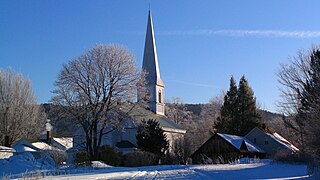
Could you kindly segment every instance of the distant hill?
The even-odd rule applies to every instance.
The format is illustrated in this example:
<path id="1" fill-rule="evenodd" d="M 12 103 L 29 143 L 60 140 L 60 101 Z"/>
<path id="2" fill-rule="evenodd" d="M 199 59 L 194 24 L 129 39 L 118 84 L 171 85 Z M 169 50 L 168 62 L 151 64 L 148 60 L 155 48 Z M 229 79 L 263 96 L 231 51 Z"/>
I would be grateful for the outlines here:
<path id="1" fill-rule="evenodd" d="M 57 137 L 58 136 L 72 136 L 74 132 L 78 130 L 80 127 L 72 117 L 68 117 L 61 112 L 61 107 L 51 104 L 43 104 L 42 106 L 45 110 L 48 119 L 50 119 L 53 127 L 53 135 Z M 194 124 L 202 125 L 205 117 L 201 114 L 204 108 L 208 108 L 208 104 L 178 104 L 177 108 L 192 112 L 192 123 L 188 123 L 191 127 L 193 123 Z M 281 123 L 281 116 L 282 115 L 263 110 L 260 111 L 262 117 L 262 121 L 277 131 L 282 131 L 283 127 Z M 219 112 L 219 106 L 215 105 L 210 105 L 209 111 L 214 112 Z M 209 122 L 207 129 L 209 129 L 213 126 L 213 122 Z M 168 103 L 167 103 L 167 106 L 173 105 Z"/>

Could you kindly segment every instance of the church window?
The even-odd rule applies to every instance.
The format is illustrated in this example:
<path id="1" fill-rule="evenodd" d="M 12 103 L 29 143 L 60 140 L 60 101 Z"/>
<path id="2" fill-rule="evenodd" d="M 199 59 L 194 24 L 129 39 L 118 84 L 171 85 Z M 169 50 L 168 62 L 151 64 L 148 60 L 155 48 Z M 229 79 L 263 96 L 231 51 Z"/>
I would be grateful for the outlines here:
<path id="1" fill-rule="evenodd" d="M 161 90 L 159 90 L 158 95 L 159 103 L 163 102 L 162 101 L 162 97 Z"/>

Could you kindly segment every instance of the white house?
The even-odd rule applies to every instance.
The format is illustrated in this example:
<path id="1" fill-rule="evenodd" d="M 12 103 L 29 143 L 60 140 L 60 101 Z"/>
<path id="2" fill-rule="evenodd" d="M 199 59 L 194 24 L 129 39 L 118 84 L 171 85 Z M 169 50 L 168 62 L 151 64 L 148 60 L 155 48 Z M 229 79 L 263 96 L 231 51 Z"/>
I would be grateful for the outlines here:
<path id="1" fill-rule="evenodd" d="M 245 137 L 257 145 L 261 148 L 266 152 L 267 156 L 272 156 L 276 154 L 277 152 L 282 151 L 286 151 L 290 153 L 294 153 L 300 150 L 279 134 L 271 129 L 267 127 L 264 127 L 263 130 L 259 128 L 255 127 L 257 128 L 252 129 Z"/>

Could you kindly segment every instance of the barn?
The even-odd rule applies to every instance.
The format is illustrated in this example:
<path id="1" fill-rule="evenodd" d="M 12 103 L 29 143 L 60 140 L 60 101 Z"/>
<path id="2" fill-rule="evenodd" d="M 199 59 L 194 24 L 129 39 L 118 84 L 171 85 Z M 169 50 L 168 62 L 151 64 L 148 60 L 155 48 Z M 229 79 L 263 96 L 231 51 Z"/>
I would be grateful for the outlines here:
<path id="1" fill-rule="evenodd" d="M 244 137 L 233 135 L 218 133 L 216 133 L 208 140 L 196 151 L 190 156 L 193 164 L 209 164 L 228 163 L 233 161 L 241 157 L 253 157 L 262 158 L 265 156 L 265 152 L 260 148 L 256 145 Z"/>

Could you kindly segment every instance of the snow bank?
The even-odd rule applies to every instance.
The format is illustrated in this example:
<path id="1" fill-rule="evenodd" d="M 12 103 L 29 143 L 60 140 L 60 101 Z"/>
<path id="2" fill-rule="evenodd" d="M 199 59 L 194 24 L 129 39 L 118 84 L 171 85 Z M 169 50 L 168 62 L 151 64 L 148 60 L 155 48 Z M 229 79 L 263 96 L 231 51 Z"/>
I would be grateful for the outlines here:
<path id="1" fill-rule="evenodd" d="M 92 161 L 91 164 L 92 167 L 95 168 L 105 168 L 114 167 L 112 166 L 111 166 L 99 161 Z"/>
<path id="2" fill-rule="evenodd" d="M 27 152 L 22 154 L 18 155 L 11 156 L 10 158 L 6 159 L 0 159 L 0 177 L 5 176 L 15 175 L 27 172 L 42 170 L 51 170 L 55 169 L 55 164 L 53 160 L 50 157 L 46 156 L 44 158 L 36 159 L 34 157 L 31 153 Z"/>

